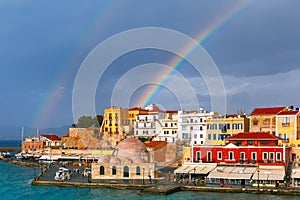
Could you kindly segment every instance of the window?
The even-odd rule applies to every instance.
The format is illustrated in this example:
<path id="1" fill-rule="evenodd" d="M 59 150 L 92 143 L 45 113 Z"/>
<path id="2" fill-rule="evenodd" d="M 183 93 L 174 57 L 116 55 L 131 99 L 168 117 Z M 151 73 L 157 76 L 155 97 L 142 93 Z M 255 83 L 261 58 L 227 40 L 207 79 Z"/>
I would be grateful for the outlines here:
<path id="1" fill-rule="evenodd" d="M 218 160 L 222 160 L 222 151 L 218 151 Z"/>
<path id="2" fill-rule="evenodd" d="M 229 159 L 230 160 L 234 160 L 234 153 L 231 151 L 227 153 L 230 155 L 228 155 Z"/>
<path id="3" fill-rule="evenodd" d="M 204 127 L 200 126 L 200 131 L 204 129 L 202 128 Z"/>
<path id="4" fill-rule="evenodd" d="M 212 161 L 212 153 L 213 152 L 209 151 L 207 153 L 207 161 Z"/>
<path id="5" fill-rule="evenodd" d="M 256 152 L 252 152 L 251 154 L 251 158 L 252 160 L 256 160 Z"/>
<path id="6" fill-rule="evenodd" d="M 194 134 L 194 139 L 197 139 L 197 134 Z"/>
<path id="7" fill-rule="evenodd" d="M 100 175 L 104 175 L 105 174 L 105 170 L 104 166 L 100 166 Z"/>
<path id="8" fill-rule="evenodd" d="M 272 162 L 274 162 L 274 152 L 270 152 L 269 156 L 269 160 Z"/>
<path id="9" fill-rule="evenodd" d="M 116 166 L 113 166 L 112 169 L 112 175 L 116 175 Z"/>
<path id="10" fill-rule="evenodd" d="M 268 158 L 268 153 L 267 152 L 263 152 L 263 160 L 267 160 Z"/>
<path id="11" fill-rule="evenodd" d="M 193 127 L 191 125 L 190 130 L 193 130 Z"/>
<path id="12" fill-rule="evenodd" d="M 240 152 L 240 160 L 245 160 L 245 152 Z"/>
<path id="13" fill-rule="evenodd" d="M 230 124 L 228 122 L 226 129 L 229 130 L 230 130 Z"/>
<path id="14" fill-rule="evenodd" d="M 198 135 L 201 137 L 199 138 L 203 138 L 203 134 Z"/>
<path id="15" fill-rule="evenodd" d="M 264 125 L 269 125 L 270 123 L 270 119 L 265 119 L 263 122 Z"/>
<path id="16" fill-rule="evenodd" d="M 196 153 L 196 159 L 197 161 L 201 160 L 201 153 L 202 152 L 198 151 Z"/>
<path id="17" fill-rule="evenodd" d="M 141 174 L 140 171 L 140 167 L 138 165 L 136 168 L 136 175 L 140 175 Z"/>
<path id="18" fill-rule="evenodd" d="M 253 125 L 258 125 L 258 120 L 256 119 L 253 120 Z"/>
<path id="19" fill-rule="evenodd" d="M 211 134 L 208 134 L 208 140 L 211 140 Z"/>
<path id="20" fill-rule="evenodd" d="M 276 159 L 277 161 L 281 161 L 281 153 L 280 152 L 276 152 Z"/>
<path id="21" fill-rule="evenodd" d="M 128 166 L 124 166 L 123 171 L 123 177 L 129 177 L 129 167 Z"/>
<path id="22" fill-rule="evenodd" d="M 217 134 L 213 134 L 213 140 L 216 140 L 217 138 Z"/>
<path id="23" fill-rule="evenodd" d="M 237 124 L 232 124 L 232 129 L 235 130 L 237 129 Z"/>
<path id="24" fill-rule="evenodd" d="M 238 129 L 241 130 L 243 129 L 243 124 L 241 123 L 238 124 Z"/>
<path id="25" fill-rule="evenodd" d="M 165 123 L 165 127 L 168 127 L 168 123 Z"/>

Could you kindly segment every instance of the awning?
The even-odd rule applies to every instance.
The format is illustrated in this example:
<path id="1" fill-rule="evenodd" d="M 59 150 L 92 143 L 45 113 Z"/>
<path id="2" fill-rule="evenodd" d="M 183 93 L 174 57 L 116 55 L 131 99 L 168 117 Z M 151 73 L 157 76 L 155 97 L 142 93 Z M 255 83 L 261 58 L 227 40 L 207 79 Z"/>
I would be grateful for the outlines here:
<path id="1" fill-rule="evenodd" d="M 212 170 L 208 176 L 208 178 L 212 178 L 229 179 L 251 179 L 251 177 L 255 171 L 257 169 L 253 167 L 243 167 L 225 166 L 219 166 Z"/>
<path id="2" fill-rule="evenodd" d="M 274 167 L 270 166 L 269 167 L 265 166 L 262 168 L 258 168 L 260 169 L 256 170 L 252 178 L 254 180 L 284 180 L 285 172 L 285 170 L 283 166 Z"/>
<path id="3" fill-rule="evenodd" d="M 186 164 L 178 168 L 173 172 L 176 174 L 188 174 L 186 173 L 195 174 L 207 174 L 216 167 L 216 164 L 204 164 L 200 163 L 202 164 L 194 164 L 188 165 Z"/>

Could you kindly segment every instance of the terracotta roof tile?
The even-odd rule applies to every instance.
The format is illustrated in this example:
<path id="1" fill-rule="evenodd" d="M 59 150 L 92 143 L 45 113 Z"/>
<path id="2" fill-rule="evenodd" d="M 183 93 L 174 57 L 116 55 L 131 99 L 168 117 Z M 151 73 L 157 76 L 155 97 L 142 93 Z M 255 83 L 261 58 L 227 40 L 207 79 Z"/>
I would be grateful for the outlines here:
<path id="1" fill-rule="evenodd" d="M 145 146 L 148 148 L 154 148 L 154 150 L 157 150 L 162 148 L 167 145 L 167 142 L 165 141 L 152 141 L 148 143 L 145 143 Z"/>
<path id="2" fill-rule="evenodd" d="M 295 115 L 299 113 L 299 111 L 290 110 L 288 111 L 282 111 L 277 114 L 278 115 Z"/>
<path id="3" fill-rule="evenodd" d="M 130 108 L 129 111 L 137 110 L 140 111 L 147 111 L 149 110 L 139 107 L 132 107 L 134 108 Z"/>
<path id="4" fill-rule="evenodd" d="M 229 140 L 247 140 L 251 139 L 256 140 L 281 140 L 281 138 L 267 132 L 243 132 L 227 138 Z"/>
<path id="5" fill-rule="evenodd" d="M 53 141 L 57 140 L 61 140 L 60 139 L 57 135 L 50 135 L 42 134 L 44 135 L 39 135 Z"/>
<path id="6" fill-rule="evenodd" d="M 272 107 L 270 108 L 256 108 L 252 111 L 251 115 L 270 115 L 275 114 L 273 115 L 280 113 L 278 112 L 282 111 L 287 107 Z"/>

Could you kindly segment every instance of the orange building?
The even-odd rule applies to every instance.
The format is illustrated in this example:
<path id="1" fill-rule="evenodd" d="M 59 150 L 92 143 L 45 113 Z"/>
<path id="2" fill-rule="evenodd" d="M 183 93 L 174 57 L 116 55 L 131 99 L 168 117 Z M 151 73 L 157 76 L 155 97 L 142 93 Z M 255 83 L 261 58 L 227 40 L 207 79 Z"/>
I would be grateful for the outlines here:
<path id="1" fill-rule="evenodd" d="M 43 141 L 39 138 L 41 137 L 29 137 L 25 139 L 22 143 L 22 152 L 28 153 L 33 152 L 42 151 L 43 149 Z"/>
<path id="2" fill-rule="evenodd" d="M 273 107 L 269 108 L 255 108 L 250 115 L 250 132 L 268 132 L 274 134 L 276 133 L 276 116 L 279 112 L 288 110 L 288 108 L 286 107 Z"/>

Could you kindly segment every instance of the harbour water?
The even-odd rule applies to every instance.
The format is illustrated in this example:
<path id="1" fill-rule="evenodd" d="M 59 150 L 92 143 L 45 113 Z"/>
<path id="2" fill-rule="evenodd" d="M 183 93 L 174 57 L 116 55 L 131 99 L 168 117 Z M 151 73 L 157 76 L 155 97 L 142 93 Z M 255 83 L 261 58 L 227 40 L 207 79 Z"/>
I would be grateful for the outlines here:
<path id="1" fill-rule="evenodd" d="M 14 200 L 18 199 L 23 200 L 55 199 L 56 200 L 61 199 L 66 200 L 87 199 L 91 200 L 108 199 L 146 199 L 150 200 L 169 199 L 182 199 L 186 200 L 193 199 L 214 200 L 221 199 L 223 200 L 240 199 L 273 200 L 284 200 L 295 199 L 298 197 L 292 196 L 271 195 L 236 193 L 234 194 L 230 193 L 220 193 L 198 192 L 194 192 L 190 191 L 186 192 L 177 192 L 167 196 L 149 195 L 138 195 L 138 191 L 132 190 L 124 190 L 101 188 L 92 188 L 70 187 L 46 186 L 32 186 L 31 182 L 33 178 L 39 171 L 38 169 L 34 170 L 34 168 L 17 166 L 0 161 L 0 198 L 4 200 Z M 4 147 L 2 144 L 6 142 L 0 141 L 0 147 Z"/>

